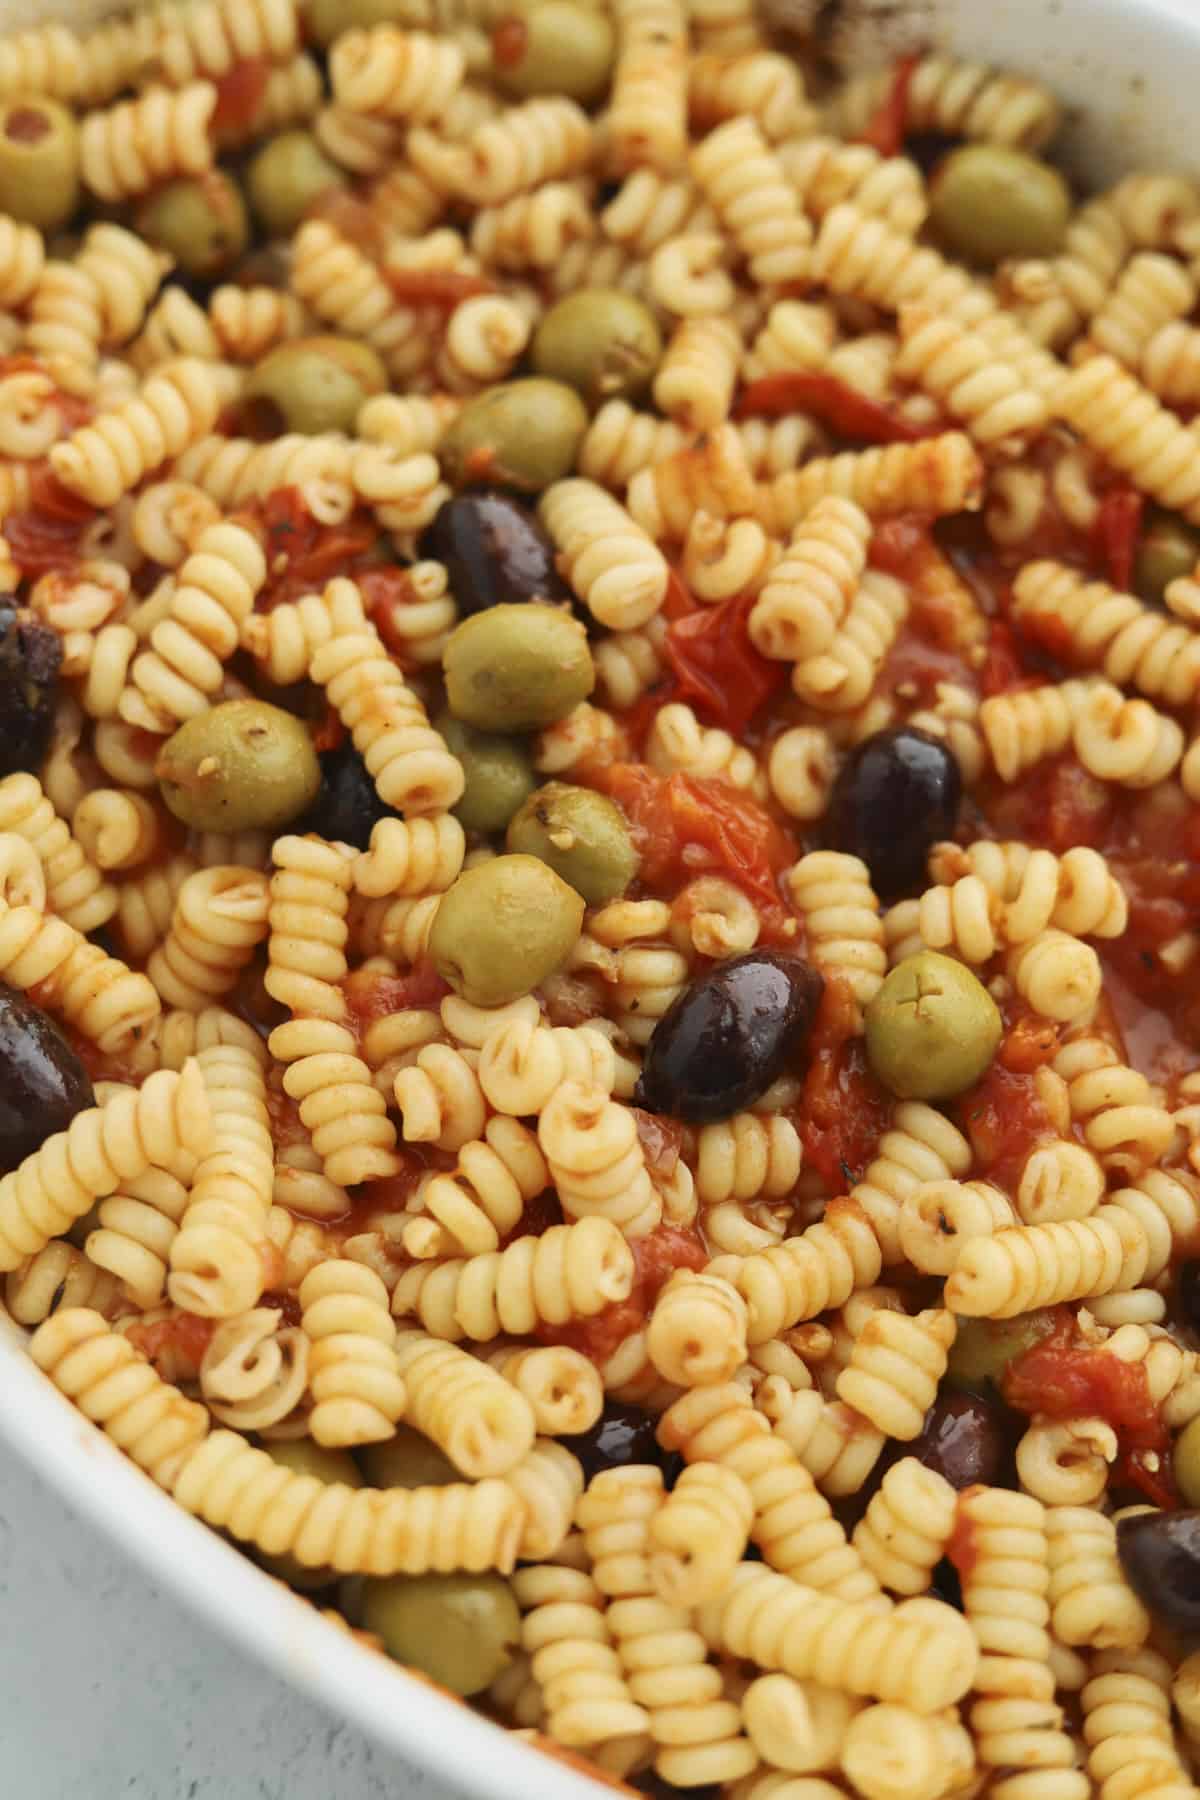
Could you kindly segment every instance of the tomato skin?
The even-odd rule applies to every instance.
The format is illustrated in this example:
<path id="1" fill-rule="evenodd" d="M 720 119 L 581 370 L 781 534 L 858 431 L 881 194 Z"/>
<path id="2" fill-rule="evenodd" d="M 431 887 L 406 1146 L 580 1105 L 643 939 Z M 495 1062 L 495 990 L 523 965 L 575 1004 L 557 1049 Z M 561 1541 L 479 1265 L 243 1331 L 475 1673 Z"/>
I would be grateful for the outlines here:
<path id="1" fill-rule="evenodd" d="M 796 938 L 797 921 L 779 898 L 777 876 L 799 857 L 798 844 L 758 803 L 718 778 L 694 778 L 681 773 L 664 776 L 644 764 L 618 762 L 581 771 L 581 779 L 614 799 L 624 811 L 641 858 L 640 882 L 652 892 L 673 900 L 682 883 L 703 873 L 721 873 L 743 889 L 758 905 L 761 923 L 760 942 L 789 942 Z"/>
<path id="2" fill-rule="evenodd" d="M 623 1301 L 614 1303 L 590 1319 L 574 1321 L 564 1326 L 538 1326 L 534 1333 L 541 1343 L 562 1344 L 577 1349 L 602 1368 L 624 1341 L 643 1325 L 663 1285 L 676 1269 L 684 1268 L 700 1272 L 709 1259 L 696 1230 L 664 1224 L 648 1235 L 631 1243 L 636 1266 L 631 1294 Z"/>
<path id="3" fill-rule="evenodd" d="M 431 958 L 425 957 L 403 974 L 393 975 L 373 970 L 356 970 L 347 977 L 343 989 L 348 1008 L 360 1032 L 381 1019 L 409 1009 L 435 1008 L 450 992 L 449 986 L 438 974 Z"/>
<path id="4" fill-rule="evenodd" d="M 734 410 L 735 418 L 782 417 L 795 412 L 808 413 L 843 439 L 876 445 L 914 442 L 937 433 L 942 427 L 937 421 L 921 427 L 901 417 L 888 407 L 856 391 L 832 375 L 810 370 L 782 370 L 749 383 L 741 392 Z"/>
<path id="5" fill-rule="evenodd" d="M 1032 1073 L 1007 1067 L 997 1057 L 979 1082 L 955 1102 L 956 1115 L 975 1152 L 979 1172 L 1001 1188 L 1014 1190 L 1025 1162 L 1033 1149 L 1057 1136 L 1039 1097 Z"/>
<path id="6" fill-rule="evenodd" d="M 1005 1401 L 1020 1412 L 1057 1419 L 1090 1416 L 1100 1416 L 1113 1428 L 1125 1456 L 1143 1456 L 1151 1451 L 1160 1455 L 1169 1450 L 1169 1435 L 1151 1395 L 1144 1363 L 1130 1363 L 1080 1340 L 1076 1317 L 1063 1307 L 1052 1332 L 1019 1356 L 1006 1370 L 1000 1386 Z M 1153 1478 L 1156 1472 L 1140 1462 L 1136 1465 L 1143 1477 Z M 1160 1485 L 1165 1488 L 1168 1478 L 1160 1475 Z"/>
<path id="7" fill-rule="evenodd" d="M 493 291 L 493 284 L 482 276 L 450 270 L 387 268 L 384 272 L 388 285 L 400 301 L 415 306 L 427 305 L 452 310 L 464 300 Z"/>
<path id="8" fill-rule="evenodd" d="M 1120 591 L 1128 592 L 1131 587 L 1135 560 L 1144 512 L 1144 497 L 1131 483 L 1117 482 L 1108 488 L 1101 499 L 1091 538 L 1091 555 L 1111 585 Z"/>
<path id="9" fill-rule="evenodd" d="M 672 618 L 665 639 L 665 653 L 675 676 L 679 697 L 695 702 L 698 708 L 729 734 L 739 736 L 757 711 L 787 679 L 787 665 L 761 656 L 749 638 L 748 621 L 756 597 L 747 593 L 710 607 L 697 607 Z"/>
<path id="10" fill-rule="evenodd" d="M 1029 680 L 1024 669 L 1018 641 L 1012 628 L 1004 620 L 993 620 L 989 627 L 987 651 L 980 675 L 980 689 L 985 698 L 1006 692 L 1018 687 Z"/>
<path id="11" fill-rule="evenodd" d="M 256 117 L 269 81 L 271 62 L 265 57 L 243 58 L 224 75 L 216 80 L 217 99 L 210 123 L 211 132 L 248 129 Z"/>
<path id="12" fill-rule="evenodd" d="M 528 41 L 528 29 L 524 20 L 518 15 L 511 15 L 500 20 L 493 29 L 491 36 L 492 56 L 498 68 L 510 68 L 519 64 L 525 55 Z"/>
<path id="13" fill-rule="evenodd" d="M 371 520 L 352 517 L 341 525 L 322 525 L 311 515 L 298 488 L 291 486 L 276 490 L 264 501 L 247 510 L 244 522 L 262 529 L 269 574 L 267 583 L 255 602 L 257 611 L 265 611 L 320 587 L 334 575 L 359 573 L 354 565 L 374 547 L 379 534 Z"/>
<path id="14" fill-rule="evenodd" d="M 45 462 L 34 466 L 31 475 L 29 508 L 15 511 L 4 520 L 4 535 L 13 556 L 25 575 L 36 576 L 53 570 L 74 568 L 80 559 L 79 540 L 86 525 L 97 516 L 95 509 L 62 485 Z"/>
<path id="15" fill-rule="evenodd" d="M 808 1067 L 796 1122 L 804 1147 L 806 1164 L 816 1169 L 834 1193 L 845 1192 L 861 1179 L 890 1123 L 893 1102 L 869 1069 L 852 993 L 838 978 L 828 976 L 809 1044 Z"/>
<path id="16" fill-rule="evenodd" d="M 874 148 L 884 157 L 897 156 L 903 148 L 907 129 L 909 94 L 912 81 L 921 58 L 919 53 L 913 53 L 900 59 L 896 65 L 891 86 L 876 112 L 857 140 Z"/>
<path id="17" fill-rule="evenodd" d="M 152 1363 L 157 1365 L 161 1359 L 167 1359 L 168 1368 L 167 1380 L 179 1379 L 179 1363 L 190 1367 L 196 1375 L 219 1321 L 176 1310 L 170 1317 L 147 1324 L 139 1322 L 130 1325 L 125 1334 L 134 1347 Z"/>

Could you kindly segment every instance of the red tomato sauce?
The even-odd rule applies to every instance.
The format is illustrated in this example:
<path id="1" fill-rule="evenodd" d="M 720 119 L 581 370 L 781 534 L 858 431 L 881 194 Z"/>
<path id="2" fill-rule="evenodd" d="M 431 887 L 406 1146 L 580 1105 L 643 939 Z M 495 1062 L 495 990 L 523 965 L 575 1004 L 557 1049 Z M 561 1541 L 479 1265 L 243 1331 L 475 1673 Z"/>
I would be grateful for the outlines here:
<path id="1" fill-rule="evenodd" d="M 1038 1096 L 1033 1071 L 1008 1067 L 997 1058 L 977 1084 L 953 1103 L 953 1111 L 976 1156 L 971 1176 L 985 1178 L 1004 1190 L 1014 1191 L 1025 1163 L 1032 1150 L 1058 1136 Z"/>
<path id="2" fill-rule="evenodd" d="M 360 1034 L 370 1025 L 381 1019 L 406 1010 L 436 1009 L 451 990 L 438 973 L 431 958 L 425 957 L 404 974 L 396 975 L 374 970 L 356 970 L 347 977 L 343 990 L 353 1023 Z"/>
<path id="3" fill-rule="evenodd" d="M 889 1124 L 894 1102 L 869 1069 L 863 1039 L 857 1032 L 857 1009 L 850 991 L 835 979 L 827 981 L 808 1046 L 808 1067 L 795 1121 L 803 1143 L 806 1163 L 817 1170 L 834 1194 L 846 1191 L 862 1178 Z"/>
<path id="4" fill-rule="evenodd" d="M 620 1344 L 645 1322 L 663 1285 L 676 1269 L 702 1270 L 709 1257 L 696 1230 L 664 1224 L 643 1238 L 631 1243 L 635 1261 L 634 1285 L 626 1300 L 612 1304 L 591 1319 L 575 1321 L 560 1327 L 540 1325 L 535 1334 L 541 1342 L 564 1344 L 579 1350 L 600 1366 L 609 1360 Z"/>
<path id="5" fill-rule="evenodd" d="M 181 1362 L 197 1374 L 217 1325 L 217 1320 L 203 1318 L 187 1312 L 177 1311 L 167 1318 L 147 1324 L 135 1323 L 128 1327 L 125 1334 L 133 1345 L 150 1361 L 156 1364 L 167 1358 L 168 1379 L 178 1380 L 178 1366 Z"/>
<path id="6" fill-rule="evenodd" d="M 255 601 L 257 611 L 270 611 L 275 606 L 321 589 L 335 574 L 358 577 L 363 560 L 375 549 L 379 531 L 366 515 L 353 515 L 340 525 L 324 525 L 312 517 L 298 488 L 290 487 L 275 491 L 267 500 L 246 509 L 245 520 L 260 527 L 264 535 L 269 578 Z"/>

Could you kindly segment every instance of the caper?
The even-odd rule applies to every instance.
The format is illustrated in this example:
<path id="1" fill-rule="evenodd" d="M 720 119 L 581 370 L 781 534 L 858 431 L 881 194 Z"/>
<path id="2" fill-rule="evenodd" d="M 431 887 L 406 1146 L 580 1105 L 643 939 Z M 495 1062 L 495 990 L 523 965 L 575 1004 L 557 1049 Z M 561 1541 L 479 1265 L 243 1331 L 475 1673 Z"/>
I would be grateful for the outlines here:
<path id="1" fill-rule="evenodd" d="M 345 173 L 326 156 L 314 136 L 307 131 L 296 129 L 281 133 L 264 144 L 247 165 L 245 175 L 246 187 L 253 210 L 264 231 L 275 237 L 288 237 L 302 220 L 309 205 L 328 188 L 345 186 Z M 340 8 L 343 0 L 334 0 Z"/>
<path id="2" fill-rule="evenodd" d="M 165 802 L 173 814 L 195 830 L 228 832 L 277 829 L 297 817 L 315 798 L 321 779 L 320 766 L 307 729 L 294 715 L 259 699 L 227 701 L 188 720 L 162 747 L 155 767 Z"/>
<path id="3" fill-rule="evenodd" d="M 570 385 L 593 407 L 617 396 L 635 397 L 647 387 L 662 354 L 662 340 L 656 320 L 642 301 L 618 289 L 585 289 L 558 302 L 543 316 L 530 347 L 530 360 L 537 373 Z"/>
<path id="4" fill-rule="evenodd" d="M 467 1001 L 480 1006 L 502 1005 L 529 992 L 563 964 L 578 939 L 584 912 L 583 898 L 539 859 L 524 855 L 503 855 L 464 871 L 441 899 L 428 946 L 439 974 Z"/>
<path id="5" fill-rule="evenodd" d="M 497 85 L 520 98 L 542 94 L 565 95 L 585 105 L 600 99 L 608 85 L 614 57 L 614 31 L 604 13 L 560 0 L 546 0 L 505 18 L 492 33 L 493 69 Z"/>
<path id="6" fill-rule="evenodd" d="M 209 280 L 228 269 L 245 250 L 250 236 L 246 206 L 239 188 L 224 172 L 215 169 L 200 175 L 172 180 L 154 191 L 136 212 L 136 224 L 139 235 L 168 251 L 183 274 Z"/>
<path id="7" fill-rule="evenodd" d="M 1200 1506 L 1200 1416 L 1190 1421 L 1176 1440 L 1173 1453 L 1173 1471 L 1176 1482 L 1185 1505 L 1192 1507 Z"/>
<path id="8" fill-rule="evenodd" d="M 325 432 L 350 432 L 365 398 L 387 390 L 388 375 L 376 352 L 364 343 L 335 336 L 314 336 L 279 345 L 255 366 L 245 384 L 240 405 L 241 425 L 249 435 L 266 440 L 291 432 L 313 435 Z"/>
<path id="9" fill-rule="evenodd" d="M 958 1387 L 984 1392 L 990 1387 L 997 1389 L 1008 1366 L 1048 1334 L 1054 1327 L 1054 1314 L 1047 1310 L 1037 1310 L 1005 1320 L 960 1318 L 956 1337 L 948 1356 L 947 1379 Z"/>
<path id="10" fill-rule="evenodd" d="M 460 1481 L 462 1476 L 437 1445 L 411 1427 L 400 1425 L 391 1440 L 365 1447 L 361 1454 L 363 1467 L 370 1485 L 380 1488 L 412 1488 L 444 1485 Z"/>
<path id="11" fill-rule="evenodd" d="M 1193 530 L 1176 514 L 1156 509 L 1148 521 L 1140 540 L 1135 560 L 1133 584 L 1136 592 L 1147 603 L 1162 606 L 1166 587 L 1177 578 L 1191 575 L 1200 559 L 1200 534 Z"/>
<path id="12" fill-rule="evenodd" d="M 508 850 L 538 857 L 581 894 L 589 904 L 601 904 L 624 893 L 637 872 L 639 861 L 624 814 L 608 797 L 589 789 L 551 781 L 532 793 L 509 823 L 506 840 Z"/>
<path id="13" fill-rule="evenodd" d="M 0 109 L 0 211 L 47 233 L 63 227 L 77 209 L 80 192 L 78 131 L 73 115 L 57 101 L 39 95 L 7 101 Z"/>
<path id="14" fill-rule="evenodd" d="M 513 487 L 526 492 L 539 492 L 571 471 L 588 422 L 587 413 L 575 389 L 558 381 L 530 378 L 499 384 L 468 402 L 442 437 L 439 453 L 446 476 L 457 485 L 474 480 Z"/>
<path id="15" fill-rule="evenodd" d="M 1071 192 L 1063 176 L 1053 167 L 1023 151 L 995 144 L 972 143 L 955 150 L 942 162 L 930 185 L 930 222 L 945 248 L 969 260 L 989 268 L 1009 257 L 1048 257 L 1060 249 L 1072 208 Z"/>
<path id="16" fill-rule="evenodd" d="M 565 716 L 593 690 L 595 673 L 584 627 L 565 610 L 536 603 L 499 605 L 461 621 L 448 640 L 442 657 L 448 704 L 453 715 L 485 731 L 518 732 L 539 729 Z"/>
<path id="17" fill-rule="evenodd" d="M 508 1583 L 496 1574 L 429 1574 L 370 1581 L 365 1586 L 362 1610 L 363 1625 L 382 1639 L 386 1652 L 396 1660 L 418 1670 L 454 1693 L 469 1697 L 488 1687 L 511 1661 L 521 1637 L 520 1615 Z"/>
<path id="18" fill-rule="evenodd" d="M 908 957 L 893 969 L 865 1010 L 867 1055 L 876 1076 L 899 1098 L 925 1100 L 946 1099 L 966 1089 L 985 1072 L 1000 1041 L 1003 1020 L 993 999 L 969 968 L 948 956 L 925 950 Z"/>
<path id="19" fill-rule="evenodd" d="M 446 712 L 437 720 L 437 728 L 464 769 L 465 785 L 463 794 L 453 811 L 467 830 L 487 833 L 502 830 L 537 784 L 527 747 L 517 739 L 474 729 Z"/>

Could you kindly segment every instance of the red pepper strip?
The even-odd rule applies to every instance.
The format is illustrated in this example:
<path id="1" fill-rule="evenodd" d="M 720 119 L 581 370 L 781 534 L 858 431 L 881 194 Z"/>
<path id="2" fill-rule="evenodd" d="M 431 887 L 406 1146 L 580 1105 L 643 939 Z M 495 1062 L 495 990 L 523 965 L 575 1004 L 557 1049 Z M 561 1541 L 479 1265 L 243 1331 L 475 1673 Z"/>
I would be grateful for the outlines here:
<path id="1" fill-rule="evenodd" d="M 1111 585 L 1122 592 L 1130 591 L 1144 508 L 1144 497 L 1130 484 L 1122 482 L 1112 486 L 1103 494 L 1091 536 L 1091 555 L 1104 571 Z"/>
<path id="2" fill-rule="evenodd" d="M 691 700 L 725 730 L 737 737 L 765 701 L 787 678 L 787 665 L 764 658 L 749 640 L 747 622 L 755 597 L 748 594 L 677 617 L 668 627 L 664 648 L 682 696 Z"/>
<path id="3" fill-rule="evenodd" d="M 782 371 L 754 381 L 742 390 L 734 410 L 735 418 L 760 416 L 779 417 L 800 411 L 810 414 L 843 438 L 875 444 L 912 443 L 941 431 L 940 421 L 922 427 L 896 415 L 891 409 L 852 389 L 834 376 L 812 371 Z"/>
<path id="4" fill-rule="evenodd" d="M 921 59 L 920 53 L 913 53 L 900 59 L 896 66 L 890 90 L 857 140 L 872 147 L 885 157 L 898 155 L 903 149 L 906 134 L 909 96 L 912 80 Z"/>
<path id="5" fill-rule="evenodd" d="M 467 299 L 492 291 L 492 283 L 482 276 L 451 270 L 388 268 L 384 270 L 385 278 L 396 297 L 407 304 L 436 306 L 451 310 Z"/>
<path id="6" fill-rule="evenodd" d="M 528 42 L 528 28 L 524 20 L 515 14 L 499 21 L 492 31 L 491 44 L 493 59 L 498 68 L 512 68 L 521 62 L 526 53 Z"/>

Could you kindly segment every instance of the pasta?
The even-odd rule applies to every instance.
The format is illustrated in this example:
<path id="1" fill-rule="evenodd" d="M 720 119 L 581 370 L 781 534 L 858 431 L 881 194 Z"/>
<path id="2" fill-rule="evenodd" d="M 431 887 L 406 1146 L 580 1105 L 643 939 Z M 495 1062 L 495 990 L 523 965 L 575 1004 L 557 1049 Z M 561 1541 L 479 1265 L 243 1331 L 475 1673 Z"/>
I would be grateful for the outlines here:
<path id="1" fill-rule="evenodd" d="M 47 25 L 0 40 L 0 95 L 46 171 L 64 112 L 77 119 L 78 196 L 9 189 L 0 242 L 0 1062 L 18 1101 L 0 1114 L 3 1303 L 51 1380 L 161 1487 L 368 1643 L 443 1681 L 465 1653 L 438 1584 L 419 1591 L 429 1630 L 400 1634 L 381 1578 L 455 1575 L 487 1709 L 613 1779 L 758 1800 L 1176 1799 L 1200 1736 L 1195 1674 L 1170 1600 L 1143 1602 L 1138 1535 L 1175 1530 L 1168 1480 L 1195 1501 L 1200 1362 L 1191 1331 L 1200 1177 L 1195 1031 L 1199 479 L 1195 476 L 1200 187 L 1184 176 L 1137 170 L 1068 209 L 1050 154 L 1064 109 L 1040 81 L 933 50 L 863 74 L 835 9 L 787 21 L 744 0 L 618 0 L 606 11 L 411 0 L 385 20 L 291 0 L 173 0 L 85 34 Z M 955 208 L 955 171 L 983 159 L 1057 195 L 1062 241 L 1031 257 L 1005 206 Z M 961 1431 L 991 1469 L 960 1491 Z M 950 958 L 936 985 L 909 962 Z"/>

